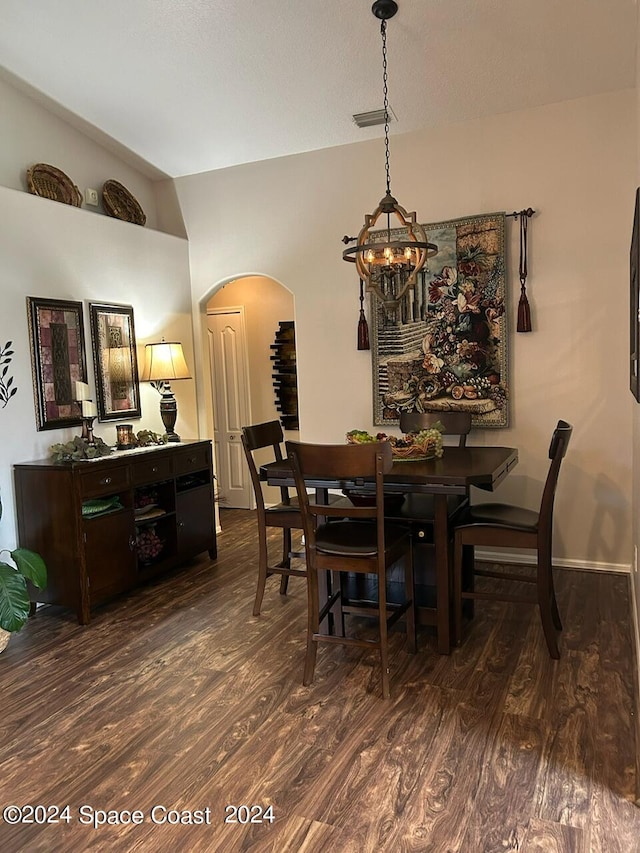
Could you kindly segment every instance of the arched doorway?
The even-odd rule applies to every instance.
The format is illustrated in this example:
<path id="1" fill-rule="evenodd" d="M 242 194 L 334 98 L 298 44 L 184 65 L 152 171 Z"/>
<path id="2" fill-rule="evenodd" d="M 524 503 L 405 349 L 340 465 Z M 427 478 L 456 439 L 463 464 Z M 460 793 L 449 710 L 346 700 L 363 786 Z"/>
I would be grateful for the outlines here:
<path id="1" fill-rule="evenodd" d="M 213 407 L 213 431 L 216 454 L 216 471 L 220 507 L 254 507 L 253 496 L 240 441 L 240 427 L 246 424 L 279 419 L 272 377 L 273 368 L 272 347 L 281 322 L 294 321 L 294 299 L 290 291 L 274 279 L 259 274 L 236 278 L 218 289 L 206 302 L 206 325 L 211 363 L 211 391 Z M 298 438 L 298 433 L 286 432 L 286 438 Z M 274 489 L 273 502 L 280 499 Z"/>

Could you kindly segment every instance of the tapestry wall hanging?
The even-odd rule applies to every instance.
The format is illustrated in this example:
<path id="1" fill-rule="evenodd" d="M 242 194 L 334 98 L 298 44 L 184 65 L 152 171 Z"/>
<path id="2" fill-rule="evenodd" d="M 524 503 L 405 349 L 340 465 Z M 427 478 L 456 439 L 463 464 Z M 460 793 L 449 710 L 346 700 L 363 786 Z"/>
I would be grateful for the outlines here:
<path id="1" fill-rule="evenodd" d="M 398 306 L 386 308 L 377 298 L 371 297 L 374 425 L 398 424 L 400 411 L 471 411 L 473 425 L 479 427 L 504 427 L 508 425 L 507 328 L 505 273 L 505 213 L 493 213 L 425 226 L 428 241 L 438 245 L 438 253 L 419 275 L 417 285 L 404 296 Z M 391 236 L 401 238 L 403 229 L 396 229 Z"/>

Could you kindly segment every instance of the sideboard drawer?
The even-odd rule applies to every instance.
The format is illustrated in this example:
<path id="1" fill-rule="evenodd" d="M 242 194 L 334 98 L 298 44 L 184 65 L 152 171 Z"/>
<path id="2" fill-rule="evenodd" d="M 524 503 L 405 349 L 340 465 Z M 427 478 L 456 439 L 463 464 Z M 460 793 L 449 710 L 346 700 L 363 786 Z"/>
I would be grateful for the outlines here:
<path id="1" fill-rule="evenodd" d="M 155 482 L 171 478 L 173 474 L 173 466 L 171 457 L 162 458 L 159 453 L 153 455 L 154 458 L 145 459 L 135 462 L 132 466 L 133 485 L 138 485 Z"/>
<path id="2" fill-rule="evenodd" d="M 209 445 L 205 445 L 194 447 L 176 454 L 174 462 L 175 470 L 176 475 L 189 473 L 200 470 L 207 469 L 210 467 L 209 454 Z"/>
<path id="3" fill-rule="evenodd" d="M 95 471 L 89 470 L 81 473 L 81 490 L 83 497 L 106 495 L 115 493 L 129 486 L 129 467 L 123 466 Z"/>

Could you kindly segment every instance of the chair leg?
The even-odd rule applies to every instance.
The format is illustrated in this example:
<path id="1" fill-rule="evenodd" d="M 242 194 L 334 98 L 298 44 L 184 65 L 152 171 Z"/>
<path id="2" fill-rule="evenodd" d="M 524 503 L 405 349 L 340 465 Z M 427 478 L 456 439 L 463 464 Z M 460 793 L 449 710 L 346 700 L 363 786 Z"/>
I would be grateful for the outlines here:
<path id="1" fill-rule="evenodd" d="M 555 628 L 559 631 L 562 631 L 563 627 L 557 604 L 557 601 L 555 595 L 555 590 L 552 588 L 551 592 L 552 596 L 551 602 L 552 610 L 552 617 Z"/>
<path id="2" fill-rule="evenodd" d="M 313 682 L 317 653 L 318 640 L 314 639 L 314 635 L 319 633 L 319 602 L 318 579 L 317 570 L 308 565 L 307 568 L 307 595 L 308 601 L 307 624 L 307 641 L 303 679 L 303 685 L 307 686 Z"/>
<path id="3" fill-rule="evenodd" d="M 278 567 L 285 569 L 290 569 L 291 565 L 291 530 L 288 528 L 283 528 L 283 541 L 282 560 Z M 280 582 L 280 595 L 286 595 L 287 593 L 289 577 L 288 575 L 282 574 Z"/>
<path id="4" fill-rule="evenodd" d="M 386 586 L 386 578 L 383 576 L 379 581 L 378 587 L 379 633 L 379 643 L 382 674 L 382 696 L 384 700 L 390 698 L 389 675 L 388 642 L 387 615 Z"/>
<path id="5" fill-rule="evenodd" d="M 473 593 L 475 584 L 475 550 L 473 545 L 463 546 L 462 557 L 462 589 Z M 475 610 L 475 603 L 474 599 L 465 599 L 463 609 L 463 615 L 470 619 L 474 618 Z"/>
<path id="6" fill-rule="evenodd" d="M 281 568 L 289 569 L 291 565 L 291 560 L 290 556 L 291 552 L 291 528 L 283 528 L 283 545 L 282 560 L 280 564 Z"/>
<path id="7" fill-rule="evenodd" d="M 407 637 L 407 647 L 409 653 L 413 654 L 417 653 L 416 616 L 415 591 L 412 554 L 413 549 L 409 547 L 405 563 L 405 601 L 412 601 L 405 614 L 405 622 Z"/>
<path id="8" fill-rule="evenodd" d="M 261 606 L 265 590 L 266 582 L 268 574 L 267 570 L 268 554 L 267 550 L 266 531 L 265 526 L 259 525 L 258 533 L 259 543 L 258 577 L 258 581 L 253 610 L 253 616 L 260 616 Z"/>
<path id="9" fill-rule="evenodd" d="M 462 614 L 463 610 L 462 589 L 463 549 L 462 539 L 458 533 L 454 536 L 453 581 L 454 588 L 453 595 L 454 603 L 453 601 L 454 645 L 460 645 L 462 634 Z"/>
<path id="10" fill-rule="evenodd" d="M 551 571 L 551 562 L 544 555 L 539 555 L 538 559 L 537 580 L 538 602 L 543 629 L 550 656 L 555 659 L 559 659 L 560 655 L 557 637 L 558 630 L 554 610 L 559 621 Z"/>

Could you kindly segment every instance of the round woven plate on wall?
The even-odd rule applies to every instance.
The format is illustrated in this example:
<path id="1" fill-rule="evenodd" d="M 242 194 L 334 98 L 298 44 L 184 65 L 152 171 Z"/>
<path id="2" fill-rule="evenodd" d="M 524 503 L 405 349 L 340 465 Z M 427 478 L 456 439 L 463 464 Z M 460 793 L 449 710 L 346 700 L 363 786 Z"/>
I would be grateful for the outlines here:
<path id="1" fill-rule="evenodd" d="M 104 183 L 102 191 L 102 196 L 105 209 L 109 215 L 118 219 L 140 225 L 145 225 L 146 221 L 146 216 L 140 205 L 133 195 L 120 183 L 115 180 L 109 180 Z"/>
<path id="2" fill-rule="evenodd" d="M 27 183 L 29 192 L 39 196 L 77 207 L 81 206 L 82 196 L 78 188 L 64 172 L 48 164 L 40 163 L 32 166 L 27 170 Z"/>

